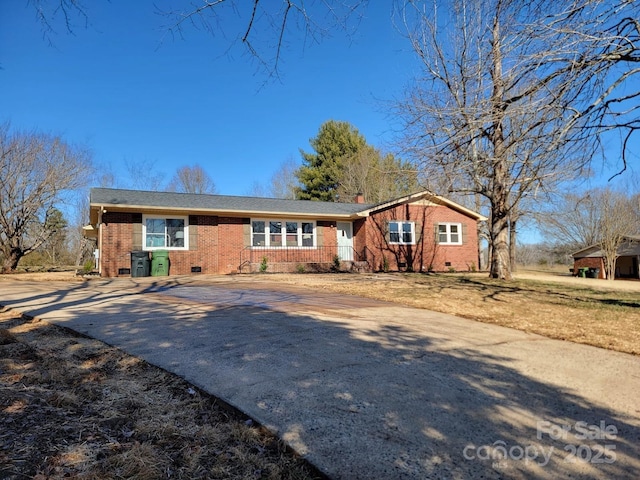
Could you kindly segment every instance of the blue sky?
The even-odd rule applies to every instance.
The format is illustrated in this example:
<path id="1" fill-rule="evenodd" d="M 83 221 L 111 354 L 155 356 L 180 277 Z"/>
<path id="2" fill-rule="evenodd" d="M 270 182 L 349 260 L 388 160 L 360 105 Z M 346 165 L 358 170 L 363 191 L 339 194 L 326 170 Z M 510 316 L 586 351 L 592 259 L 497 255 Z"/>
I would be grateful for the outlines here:
<path id="1" fill-rule="evenodd" d="M 60 21 L 54 24 L 57 33 L 51 36 L 53 46 L 45 39 L 32 5 L 25 1 L 1 2 L 0 17 L 0 121 L 10 121 L 14 129 L 34 129 L 61 135 L 68 141 L 86 145 L 93 151 L 96 164 L 112 170 L 117 176 L 117 186 L 128 187 L 126 162 L 153 164 L 168 182 L 179 166 L 200 164 L 216 183 L 219 194 L 246 195 L 256 181 L 266 185 L 273 172 L 287 159 L 300 160 L 299 149 L 310 150 L 308 140 L 315 136 L 322 122 L 331 119 L 347 121 L 355 125 L 371 144 L 382 147 L 392 139 L 392 121 L 385 109 L 385 102 L 399 95 L 411 78 L 415 60 L 407 43 L 392 25 L 388 2 L 372 2 L 356 33 L 350 37 L 339 32 L 319 43 L 302 47 L 302 36 L 292 31 L 282 57 L 280 81 L 270 81 L 240 46 L 227 52 L 230 42 L 187 26 L 183 38 L 166 35 L 167 18 L 158 15 L 156 7 L 189 3 L 176 0 L 142 1 L 86 1 L 89 26 L 77 25 L 69 35 Z M 227 16 L 224 30 L 236 33 L 245 27 L 238 18 Z"/>
<path id="2" fill-rule="evenodd" d="M 239 44 L 233 47 L 230 39 L 244 31 L 246 22 L 226 13 L 221 25 L 229 37 L 217 36 L 186 26 L 183 37 L 172 37 L 163 26 L 170 22 L 156 10 L 192 3 L 187 0 L 86 0 L 89 24 L 85 27 L 76 16 L 72 35 L 57 18 L 49 44 L 38 21 L 32 4 L 26 0 L 0 1 L 0 122 L 10 121 L 14 129 L 38 130 L 61 135 L 69 142 L 83 144 L 93 150 L 95 165 L 116 175 L 116 188 L 138 187 L 128 176 L 126 163 L 152 166 L 166 185 L 179 167 L 200 164 L 215 182 L 218 193 L 230 195 L 252 194 L 255 183 L 267 186 L 271 176 L 285 160 L 300 161 L 299 149 L 310 150 L 309 139 L 316 135 L 321 124 L 330 119 L 348 121 L 358 128 L 370 143 L 383 149 L 393 140 L 394 123 L 385 104 L 400 96 L 419 69 L 409 44 L 391 23 L 390 2 L 371 2 L 360 24 L 351 37 L 339 31 L 319 44 L 307 43 L 294 27 L 288 36 L 280 66 L 281 80 L 271 81 Z M 614 171 L 596 161 L 592 184 L 602 184 Z M 520 238 L 527 242 L 540 240 L 533 229 Z"/>

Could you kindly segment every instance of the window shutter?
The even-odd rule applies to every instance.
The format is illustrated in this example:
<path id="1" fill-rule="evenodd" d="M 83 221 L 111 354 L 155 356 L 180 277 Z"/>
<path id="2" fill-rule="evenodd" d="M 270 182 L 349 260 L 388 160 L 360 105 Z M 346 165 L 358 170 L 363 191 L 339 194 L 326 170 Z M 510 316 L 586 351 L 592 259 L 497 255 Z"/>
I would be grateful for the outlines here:
<path id="1" fill-rule="evenodd" d="M 416 222 L 414 225 L 415 231 L 415 241 L 416 245 L 420 240 L 422 235 L 422 231 L 423 225 L 419 223 Z"/>
<path id="2" fill-rule="evenodd" d="M 197 250 L 198 245 L 198 241 L 197 237 L 198 233 L 198 217 L 194 215 L 190 215 L 188 218 L 189 227 L 188 225 L 188 240 L 189 250 Z"/>
<path id="3" fill-rule="evenodd" d="M 438 223 L 434 223 L 434 242 L 435 244 L 439 244 L 439 227 Z"/>
<path id="4" fill-rule="evenodd" d="M 467 242 L 467 225 L 463 223 L 461 229 L 462 227 L 462 236 L 461 241 L 462 239 L 462 244 L 466 244 Z"/>
<path id="5" fill-rule="evenodd" d="M 389 222 L 388 220 L 385 224 L 385 231 L 384 235 L 385 241 L 387 244 L 390 242 L 390 231 Z"/>
<path id="6" fill-rule="evenodd" d="M 143 250 L 143 233 L 142 222 L 138 223 L 132 223 L 132 250 Z"/>
<path id="7" fill-rule="evenodd" d="M 252 226 L 250 222 L 250 219 L 243 219 L 243 243 L 244 247 L 249 247 L 251 246 L 252 230 Z"/>
<path id="8" fill-rule="evenodd" d="M 318 247 L 320 247 L 324 246 L 324 224 L 321 224 L 321 222 L 317 222 L 316 227 L 316 236 L 317 234 L 316 242 Z"/>

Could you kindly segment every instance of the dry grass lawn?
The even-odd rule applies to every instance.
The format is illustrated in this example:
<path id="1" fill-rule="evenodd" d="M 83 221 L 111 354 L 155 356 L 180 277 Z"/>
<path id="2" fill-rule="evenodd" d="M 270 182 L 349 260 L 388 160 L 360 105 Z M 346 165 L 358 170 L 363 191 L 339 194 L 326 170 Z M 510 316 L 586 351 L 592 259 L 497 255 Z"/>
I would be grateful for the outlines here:
<path id="1" fill-rule="evenodd" d="M 527 273 L 530 278 L 504 282 L 487 278 L 486 273 L 466 274 L 376 274 L 266 275 L 269 279 L 308 287 L 393 302 L 455 315 L 477 321 L 499 325 L 558 339 L 581 343 L 632 354 L 640 355 L 640 282 L 581 280 L 566 276 L 538 275 Z"/>
<path id="2" fill-rule="evenodd" d="M 306 463 L 285 448 L 283 443 L 228 407 L 173 375 L 95 340 L 79 336 L 63 328 L 24 318 L 10 311 L 1 311 L 0 316 L 0 479 L 133 479 L 140 480 L 165 479 L 310 479 L 320 477 Z"/>

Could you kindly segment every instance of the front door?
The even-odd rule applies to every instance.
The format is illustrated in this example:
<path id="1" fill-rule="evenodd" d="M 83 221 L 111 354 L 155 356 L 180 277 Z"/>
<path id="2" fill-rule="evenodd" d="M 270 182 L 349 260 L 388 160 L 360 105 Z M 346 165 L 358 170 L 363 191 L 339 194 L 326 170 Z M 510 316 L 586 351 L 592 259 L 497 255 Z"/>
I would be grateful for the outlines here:
<path id="1" fill-rule="evenodd" d="M 341 261 L 353 261 L 353 241 L 352 222 L 337 222 L 337 234 L 338 256 Z"/>

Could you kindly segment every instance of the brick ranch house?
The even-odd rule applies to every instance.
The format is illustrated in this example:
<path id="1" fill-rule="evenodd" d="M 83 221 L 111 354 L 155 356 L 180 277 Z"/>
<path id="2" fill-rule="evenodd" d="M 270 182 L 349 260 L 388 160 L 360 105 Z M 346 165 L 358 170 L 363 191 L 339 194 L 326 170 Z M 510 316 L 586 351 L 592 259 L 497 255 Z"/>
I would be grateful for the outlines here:
<path id="1" fill-rule="evenodd" d="M 640 236 L 628 236 L 617 250 L 617 258 L 614 278 L 627 278 L 640 279 Z M 592 245 L 572 254 L 574 261 L 573 275 L 576 275 L 580 268 L 599 269 L 597 278 L 603 279 L 606 278 L 605 269 L 605 262 L 603 253 L 598 245 Z"/>
<path id="2" fill-rule="evenodd" d="M 196 273 L 223 274 L 261 271 L 261 266 L 270 272 L 327 271 L 339 261 L 340 269 L 424 271 L 467 271 L 476 269 L 478 258 L 477 223 L 487 218 L 452 201 L 425 191 L 380 204 L 322 202 L 249 197 L 93 188 L 90 193 L 90 224 L 85 229 L 86 235 L 97 239 L 99 273 L 105 277 L 131 275 L 131 252 L 168 251 L 171 275 L 188 275 Z"/>

